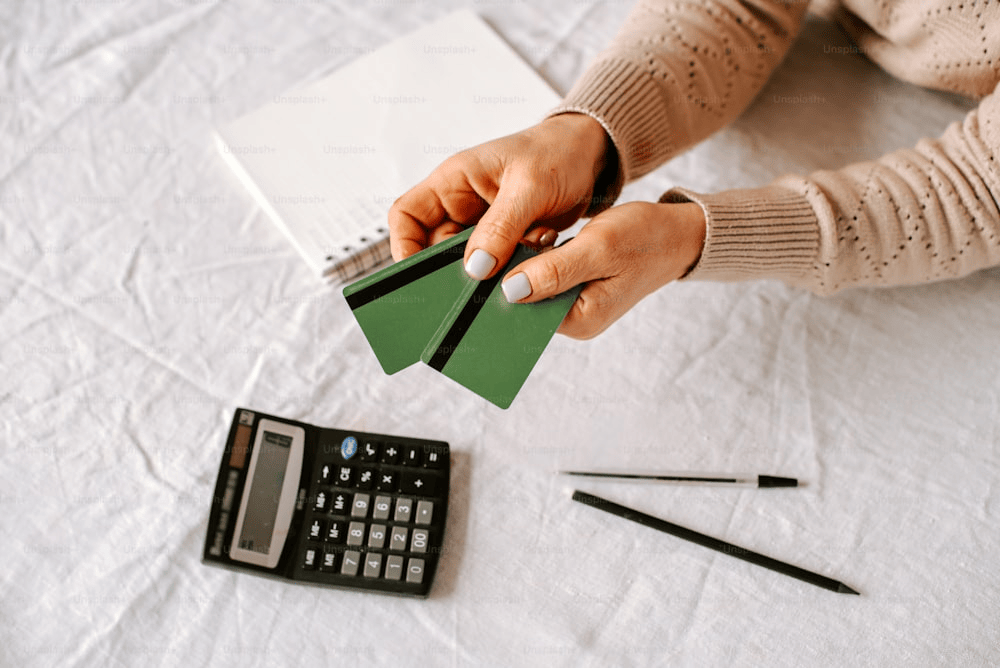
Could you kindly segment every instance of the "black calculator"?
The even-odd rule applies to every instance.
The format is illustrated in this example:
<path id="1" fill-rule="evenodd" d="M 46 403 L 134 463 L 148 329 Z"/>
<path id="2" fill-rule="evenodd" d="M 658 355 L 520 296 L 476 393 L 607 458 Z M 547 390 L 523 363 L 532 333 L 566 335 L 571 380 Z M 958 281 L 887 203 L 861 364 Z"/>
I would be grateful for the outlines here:
<path id="1" fill-rule="evenodd" d="M 446 442 L 320 427 L 240 408 L 235 411 L 222 459 L 211 508 L 203 556 L 205 563 L 306 583 L 424 597 L 428 596 L 444 541 L 450 473 L 449 446 Z"/>

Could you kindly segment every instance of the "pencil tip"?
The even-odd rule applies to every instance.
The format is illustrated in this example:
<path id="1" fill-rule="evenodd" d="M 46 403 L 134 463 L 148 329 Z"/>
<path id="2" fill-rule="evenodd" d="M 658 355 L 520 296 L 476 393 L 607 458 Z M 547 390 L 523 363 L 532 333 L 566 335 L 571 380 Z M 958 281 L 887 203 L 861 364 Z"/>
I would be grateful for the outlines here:
<path id="1" fill-rule="evenodd" d="M 838 593 L 851 594 L 856 595 L 860 595 L 859 592 L 852 589 L 846 585 L 842 583 L 838 583 Z"/>

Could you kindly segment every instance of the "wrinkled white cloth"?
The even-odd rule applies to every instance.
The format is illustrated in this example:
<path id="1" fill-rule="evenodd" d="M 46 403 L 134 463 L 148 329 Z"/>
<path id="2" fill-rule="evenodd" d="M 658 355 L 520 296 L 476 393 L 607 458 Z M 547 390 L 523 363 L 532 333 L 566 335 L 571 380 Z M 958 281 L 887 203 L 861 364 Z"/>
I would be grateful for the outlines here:
<path id="1" fill-rule="evenodd" d="M 515 665 L 537 666 L 676 665 L 996 665 L 999 661 L 1000 357 L 997 353 L 1000 271 L 985 271 L 961 281 L 888 291 L 854 290 L 826 299 L 774 283 L 672 285 L 650 297 L 599 338 L 583 343 L 556 336 L 511 408 L 504 412 L 419 364 L 392 377 L 383 375 L 337 289 L 323 286 L 231 175 L 210 141 L 212 128 L 454 9 L 472 6 L 557 89 L 564 92 L 619 25 L 630 4 L 560 0 L 544 5 L 505 1 L 332 3 L 79 0 L 75 2 L 10 3 L 0 11 L 0 423 L 1 665 L 29 666 Z M 210 501 L 232 410 L 239 405 L 323 425 L 447 440 L 455 453 L 448 534 L 432 596 L 424 601 L 295 585 L 212 568 L 200 562 Z M 812 18 L 795 48 L 747 113 L 734 125 L 625 190 L 623 199 L 654 199 L 673 185 L 707 191 L 764 184 L 780 174 L 840 166 L 935 136 L 975 103 L 901 84 L 862 59 L 833 25 Z M 568 499 L 574 486 L 844 581 L 863 596 L 838 595 L 598 512 Z M 592 483 L 557 477 L 556 469 L 600 467 L 766 473 L 800 477 L 801 489 L 767 490 Z"/>

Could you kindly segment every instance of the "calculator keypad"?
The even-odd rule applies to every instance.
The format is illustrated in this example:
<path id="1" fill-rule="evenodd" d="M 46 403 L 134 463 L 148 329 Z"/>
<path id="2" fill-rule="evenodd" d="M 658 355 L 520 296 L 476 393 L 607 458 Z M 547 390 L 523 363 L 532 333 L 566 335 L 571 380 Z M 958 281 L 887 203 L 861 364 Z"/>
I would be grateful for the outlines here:
<path id="1" fill-rule="evenodd" d="M 429 446 L 388 440 L 378 441 L 359 436 L 357 454 L 346 462 L 335 449 L 323 448 L 318 458 L 308 500 L 299 562 L 301 570 L 319 574 L 305 579 L 320 581 L 325 578 L 331 584 L 422 594 L 429 588 L 428 574 L 437 558 L 443 536 L 449 471 L 446 446 Z"/>

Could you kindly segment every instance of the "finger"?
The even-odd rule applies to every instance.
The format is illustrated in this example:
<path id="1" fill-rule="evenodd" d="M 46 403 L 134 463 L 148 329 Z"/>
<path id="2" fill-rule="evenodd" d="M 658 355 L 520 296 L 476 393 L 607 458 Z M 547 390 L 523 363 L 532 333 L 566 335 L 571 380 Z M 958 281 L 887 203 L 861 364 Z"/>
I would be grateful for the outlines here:
<path id="1" fill-rule="evenodd" d="M 465 258 L 466 271 L 473 278 L 481 280 L 489 277 L 508 262 L 519 242 L 534 222 L 542 216 L 544 203 L 537 191 L 526 179 L 509 174 L 504 177 L 501 187 L 492 203 L 476 226 L 468 242 Z"/>
<path id="2" fill-rule="evenodd" d="M 487 209 L 488 203 L 470 183 L 466 172 L 469 167 L 458 155 L 444 162 L 422 182 L 408 191 L 394 202 L 388 213 L 388 222 L 390 230 L 390 249 L 394 259 L 398 261 L 458 232 L 466 225 L 476 223 Z M 446 226 L 443 234 L 437 234 L 436 230 L 442 225 Z"/>
<path id="3" fill-rule="evenodd" d="M 390 232 L 390 249 L 394 259 L 398 261 L 460 232 L 469 224 L 474 224 L 488 205 L 481 197 L 472 191 L 453 192 L 443 198 L 432 188 L 413 189 L 395 202 L 388 213 Z"/>
<path id="4" fill-rule="evenodd" d="M 447 222 L 439 225 L 431 230 L 429 234 L 430 241 L 429 245 L 434 245 L 451 237 L 463 231 L 465 227 L 459 223 Z"/>
<path id="5" fill-rule="evenodd" d="M 611 281 L 606 279 L 598 279 L 588 283 L 581 291 L 571 308 L 557 330 L 560 334 L 576 339 L 584 340 L 593 338 L 604 331 L 625 312 L 618 307 L 622 300 L 611 293 L 610 285 Z"/>
<path id="6" fill-rule="evenodd" d="M 429 230 L 436 226 L 444 216 L 444 208 L 435 192 L 422 183 L 408 191 L 394 202 L 388 213 L 388 221 L 390 232 L 390 249 L 394 260 L 399 261 L 429 246 Z"/>
<path id="7" fill-rule="evenodd" d="M 554 244 L 557 238 L 558 234 L 556 230 L 543 226 L 538 226 L 529 230 L 521 241 L 521 243 L 540 251 L 546 250 Z"/>
<path id="8" fill-rule="evenodd" d="M 577 237 L 547 252 L 522 262 L 509 273 L 502 282 L 502 289 L 508 301 L 514 303 L 533 303 L 559 294 L 581 283 L 595 279 L 605 278 L 613 273 L 613 254 L 609 252 L 602 233 L 587 233 L 585 227 Z"/>

